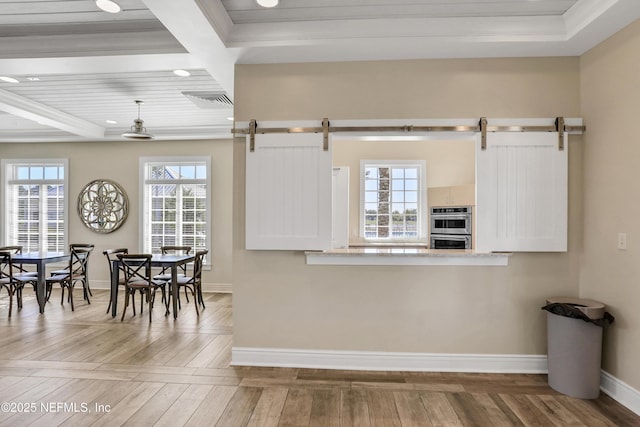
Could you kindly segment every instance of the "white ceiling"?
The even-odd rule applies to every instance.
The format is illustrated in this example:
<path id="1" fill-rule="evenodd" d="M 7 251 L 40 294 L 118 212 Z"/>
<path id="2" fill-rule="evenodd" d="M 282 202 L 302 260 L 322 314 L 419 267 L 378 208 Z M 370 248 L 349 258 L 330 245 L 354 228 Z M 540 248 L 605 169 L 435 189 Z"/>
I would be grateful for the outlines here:
<path id="1" fill-rule="evenodd" d="M 252 0 L 116 0 L 124 10 L 117 15 L 100 11 L 92 0 L 0 0 L 0 75 L 19 79 L 19 84 L 0 81 L 0 142 L 72 141 L 121 140 L 120 134 L 129 129 L 138 113 L 134 100 L 144 100 L 140 113 L 148 132 L 160 139 L 229 138 L 233 108 L 221 94 L 233 100 L 233 68 L 235 63 L 264 63 L 470 57 L 577 56 L 640 17 L 640 0 L 280 0 L 280 5 L 270 9 L 261 8 Z M 189 69 L 191 77 L 176 77 L 174 69 Z"/>

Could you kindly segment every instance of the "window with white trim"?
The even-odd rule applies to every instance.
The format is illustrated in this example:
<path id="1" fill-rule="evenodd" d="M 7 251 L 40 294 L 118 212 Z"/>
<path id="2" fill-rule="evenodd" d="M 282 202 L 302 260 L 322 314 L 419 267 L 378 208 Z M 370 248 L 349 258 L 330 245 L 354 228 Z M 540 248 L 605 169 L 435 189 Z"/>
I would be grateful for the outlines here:
<path id="1" fill-rule="evenodd" d="M 2 201 L 5 213 L 4 222 L 4 240 L 7 245 L 21 245 L 24 252 L 45 251 L 58 252 L 65 251 L 67 246 L 67 234 L 66 225 L 67 213 L 66 188 L 68 188 L 68 159 L 40 159 L 38 160 L 2 160 L 2 166 L 4 181 L 4 196 Z"/>
<path id="2" fill-rule="evenodd" d="M 426 240 L 426 162 L 421 160 L 387 161 L 381 161 L 361 160 L 361 185 L 360 234 L 364 239 L 372 241 L 396 241 L 401 242 Z"/>
<path id="3" fill-rule="evenodd" d="M 195 158 L 141 158 L 142 188 L 142 225 L 141 230 L 142 250 L 147 253 L 160 253 L 160 246 L 191 246 L 193 251 L 208 249 L 210 236 L 210 157 L 199 157 Z"/>

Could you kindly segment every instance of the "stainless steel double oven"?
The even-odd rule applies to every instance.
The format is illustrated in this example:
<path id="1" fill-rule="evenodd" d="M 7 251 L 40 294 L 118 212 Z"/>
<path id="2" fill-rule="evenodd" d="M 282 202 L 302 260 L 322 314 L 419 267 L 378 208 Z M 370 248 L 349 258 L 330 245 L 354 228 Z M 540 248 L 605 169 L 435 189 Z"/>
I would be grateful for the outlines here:
<path id="1" fill-rule="evenodd" d="M 430 249 L 472 249 L 472 206 L 450 206 L 448 207 L 432 207 L 430 211 Z"/>

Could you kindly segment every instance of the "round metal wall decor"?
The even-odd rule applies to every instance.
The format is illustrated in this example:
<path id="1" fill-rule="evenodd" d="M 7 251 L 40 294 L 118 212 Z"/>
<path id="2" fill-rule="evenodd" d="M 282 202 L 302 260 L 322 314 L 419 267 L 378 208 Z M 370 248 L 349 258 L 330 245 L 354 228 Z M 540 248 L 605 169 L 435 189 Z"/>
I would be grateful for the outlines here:
<path id="1" fill-rule="evenodd" d="M 91 230 L 98 233 L 110 233 L 118 229 L 126 220 L 128 213 L 129 205 L 127 195 L 120 185 L 115 182 L 104 179 L 99 179 L 91 182 L 83 188 L 78 197 L 77 208 L 78 214 L 85 226 Z"/>

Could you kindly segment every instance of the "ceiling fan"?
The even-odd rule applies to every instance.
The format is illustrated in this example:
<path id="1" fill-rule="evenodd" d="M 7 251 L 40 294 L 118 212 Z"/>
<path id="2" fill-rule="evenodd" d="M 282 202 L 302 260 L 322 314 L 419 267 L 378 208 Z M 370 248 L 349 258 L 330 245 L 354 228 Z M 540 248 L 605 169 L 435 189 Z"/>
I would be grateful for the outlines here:
<path id="1" fill-rule="evenodd" d="M 130 131 L 122 133 L 122 137 L 130 139 L 141 140 L 147 140 L 154 139 L 154 136 L 146 132 L 146 128 L 142 126 L 144 122 L 140 117 L 140 106 L 144 101 L 138 100 L 133 101 L 137 104 L 138 108 L 138 115 L 137 119 L 134 119 L 134 125 L 131 126 Z"/>

